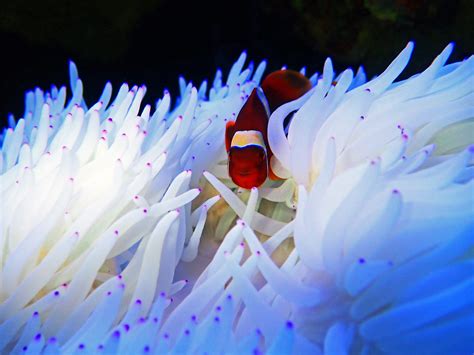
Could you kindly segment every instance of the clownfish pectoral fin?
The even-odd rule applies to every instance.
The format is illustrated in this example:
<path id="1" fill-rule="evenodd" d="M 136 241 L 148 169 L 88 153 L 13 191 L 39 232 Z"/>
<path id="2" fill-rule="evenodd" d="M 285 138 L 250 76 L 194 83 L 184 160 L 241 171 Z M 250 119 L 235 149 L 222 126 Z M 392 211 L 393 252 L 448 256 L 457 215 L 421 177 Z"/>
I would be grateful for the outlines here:
<path id="1" fill-rule="evenodd" d="M 269 178 L 272 180 L 283 180 L 287 179 L 291 177 L 291 173 L 286 169 L 284 168 L 280 162 L 275 156 L 271 156 L 269 164 Z"/>
<path id="2" fill-rule="evenodd" d="M 225 134 L 225 139 L 226 151 L 229 152 L 231 145 L 232 139 L 235 133 L 235 128 L 234 130 L 235 122 L 233 121 L 228 121 L 226 125 Z"/>
<path id="3" fill-rule="evenodd" d="M 275 174 L 271 168 L 270 166 L 269 169 L 268 176 L 270 180 L 276 181 L 281 180 L 285 180 L 281 178 Z"/>
<path id="4" fill-rule="evenodd" d="M 256 90 L 258 97 L 264 107 L 265 111 L 266 111 L 267 117 L 270 117 L 270 113 L 271 115 L 269 104 L 267 99 L 264 93 L 262 88 L 258 87 Z"/>

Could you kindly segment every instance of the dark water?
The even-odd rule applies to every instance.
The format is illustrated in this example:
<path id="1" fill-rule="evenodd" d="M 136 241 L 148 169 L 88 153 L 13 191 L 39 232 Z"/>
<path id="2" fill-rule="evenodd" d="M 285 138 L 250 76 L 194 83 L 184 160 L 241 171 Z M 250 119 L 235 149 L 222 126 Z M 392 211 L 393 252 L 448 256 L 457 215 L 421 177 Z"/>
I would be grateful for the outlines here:
<path id="1" fill-rule="evenodd" d="M 201 1 L 153 0 L 134 1 L 114 0 L 92 1 L 49 0 L 37 1 L 16 0 L 3 3 L 0 12 L 0 119 L 3 123 L 8 113 L 14 113 L 16 117 L 22 116 L 24 92 L 37 86 L 47 89 L 52 84 L 68 84 L 68 58 L 75 61 L 85 85 L 85 100 L 90 105 L 96 101 L 106 81 L 110 80 L 116 89 L 123 81 L 132 84 L 146 84 L 148 88 L 147 99 L 151 103 L 168 87 L 176 96 L 178 75 L 183 75 L 197 85 L 204 79 L 212 79 L 217 66 L 227 71 L 243 49 L 247 50 L 250 60 L 269 59 L 269 70 L 285 66 L 296 69 L 306 65 L 310 73 L 321 70 L 325 57 L 331 55 L 338 70 L 351 66 L 355 68 L 363 62 L 369 76 L 380 73 L 409 40 L 416 41 L 415 54 L 405 76 L 412 74 L 422 69 L 452 40 L 457 44 L 452 60 L 459 60 L 472 53 L 474 48 L 474 34 L 470 19 L 474 16 L 473 1 L 436 1 L 402 0 L 384 1 L 358 0 L 328 1 L 298 0 L 250 1 L 246 0 L 205 2 Z"/>

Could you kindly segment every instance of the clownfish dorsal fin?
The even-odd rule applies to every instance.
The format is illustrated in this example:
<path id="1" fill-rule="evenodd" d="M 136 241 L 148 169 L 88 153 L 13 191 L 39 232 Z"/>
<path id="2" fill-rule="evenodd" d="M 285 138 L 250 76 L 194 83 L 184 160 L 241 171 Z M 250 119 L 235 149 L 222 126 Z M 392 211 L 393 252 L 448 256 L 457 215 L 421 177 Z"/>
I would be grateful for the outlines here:
<path id="1" fill-rule="evenodd" d="M 292 101 L 300 97 L 311 89 L 312 86 L 310 81 L 302 74 L 296 71 L 287 69 L 283 70 L 279 70 L 271 73 L 262 81 L 261 85 L 269 104 L 270 109 L 272 112 L 285 103 Z"/>
<path id="2" fill-rule="evenodd" d="M 270 109 L 268 101 L 261 87 L 257 87 L 256 89 L 257 95 L 262 104 L 263 105 L 267 115 L 267 117 L 270 117 L 271 111 L 270 113 Z"/>
<path id="3" fill-rule="evenodd" d="M 232 139 L 235 133 L 235 127 L 234 129 L 235 123 L 234 121 L 228 121 L 226 124 L 225 135 L 225 139 L 226 151 L 228 152 L 230 151 Z"/>

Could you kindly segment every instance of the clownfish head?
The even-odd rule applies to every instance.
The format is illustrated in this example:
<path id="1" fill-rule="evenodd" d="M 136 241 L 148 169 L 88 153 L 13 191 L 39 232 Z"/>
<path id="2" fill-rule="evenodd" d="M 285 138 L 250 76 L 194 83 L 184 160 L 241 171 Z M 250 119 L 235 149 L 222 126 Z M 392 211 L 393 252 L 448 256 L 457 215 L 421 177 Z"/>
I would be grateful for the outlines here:
<path id="1" fill-rule="evenodd" d="M 264 183 L 268 175 L 268 163 L 267 154 L 262 134 L 258 131 L 240 131 L 236 132 L 233 138 L 229 152 L 229 175 L 235 184 L 243 188 L 250 189 L 253 187 L 258 187 Z"/>

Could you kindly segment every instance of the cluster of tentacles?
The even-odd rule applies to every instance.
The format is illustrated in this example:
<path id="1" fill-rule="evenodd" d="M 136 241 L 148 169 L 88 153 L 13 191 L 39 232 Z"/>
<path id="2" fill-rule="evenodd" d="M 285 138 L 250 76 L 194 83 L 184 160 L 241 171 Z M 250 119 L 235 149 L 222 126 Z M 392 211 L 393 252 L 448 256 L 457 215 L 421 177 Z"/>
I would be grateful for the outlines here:
<path id="1" fill-rule="evenodd" d="M 226 122 L 235 118 L 252 89 L 259 84 L 266 64 L 244 68 L 245 52 L 233 66 L 224 84 L 219 70 L 209 91 L 205 82 L 197 89 L 180 78 L 180 97 L 173 110 L 168 92 L 154 106 L 140 107 L 147 88 L 123 84 L 112 101 L 112 87 L 108 82 L 98 102 L 88 109 L 82 97 L 83 86 L 74 64 L 70 65 L 72 97 L 66 102 L 66 89 L 53 87 L 49 93 L 39 89 L 27 93 L 25 115 L 3 132 L 0 159 L 0 351 L 33 353 L 105 352 L 110 353 L 243 353 L 257 351 L 272 353 L 432 353 L 436 351 L 457 353 L 472 352 L 473 303 L 472 248 L 473 195 L 474 57 L 458 63 L 446 64 L 453 45 L 449 45 L 424 72 L 402 81 L 394 82 L 408 62 L 414 45 L 410 43 L 381 75 L 367 82 L 362 68 L 355 75 L 349 69 L 336 76 L 328 59 L 321 75 L 311 75 L 313 89 L 300 98 L 278 108 L 271 116 L 268 133 L 270 146 L 288 178 L 283 182 L 268 182 L 260 189 L 243 190 L 233 185 L 227 173 L 224 133 Z M 286 117 L 295 111 L 289 127 L 282 126 Z"/>

